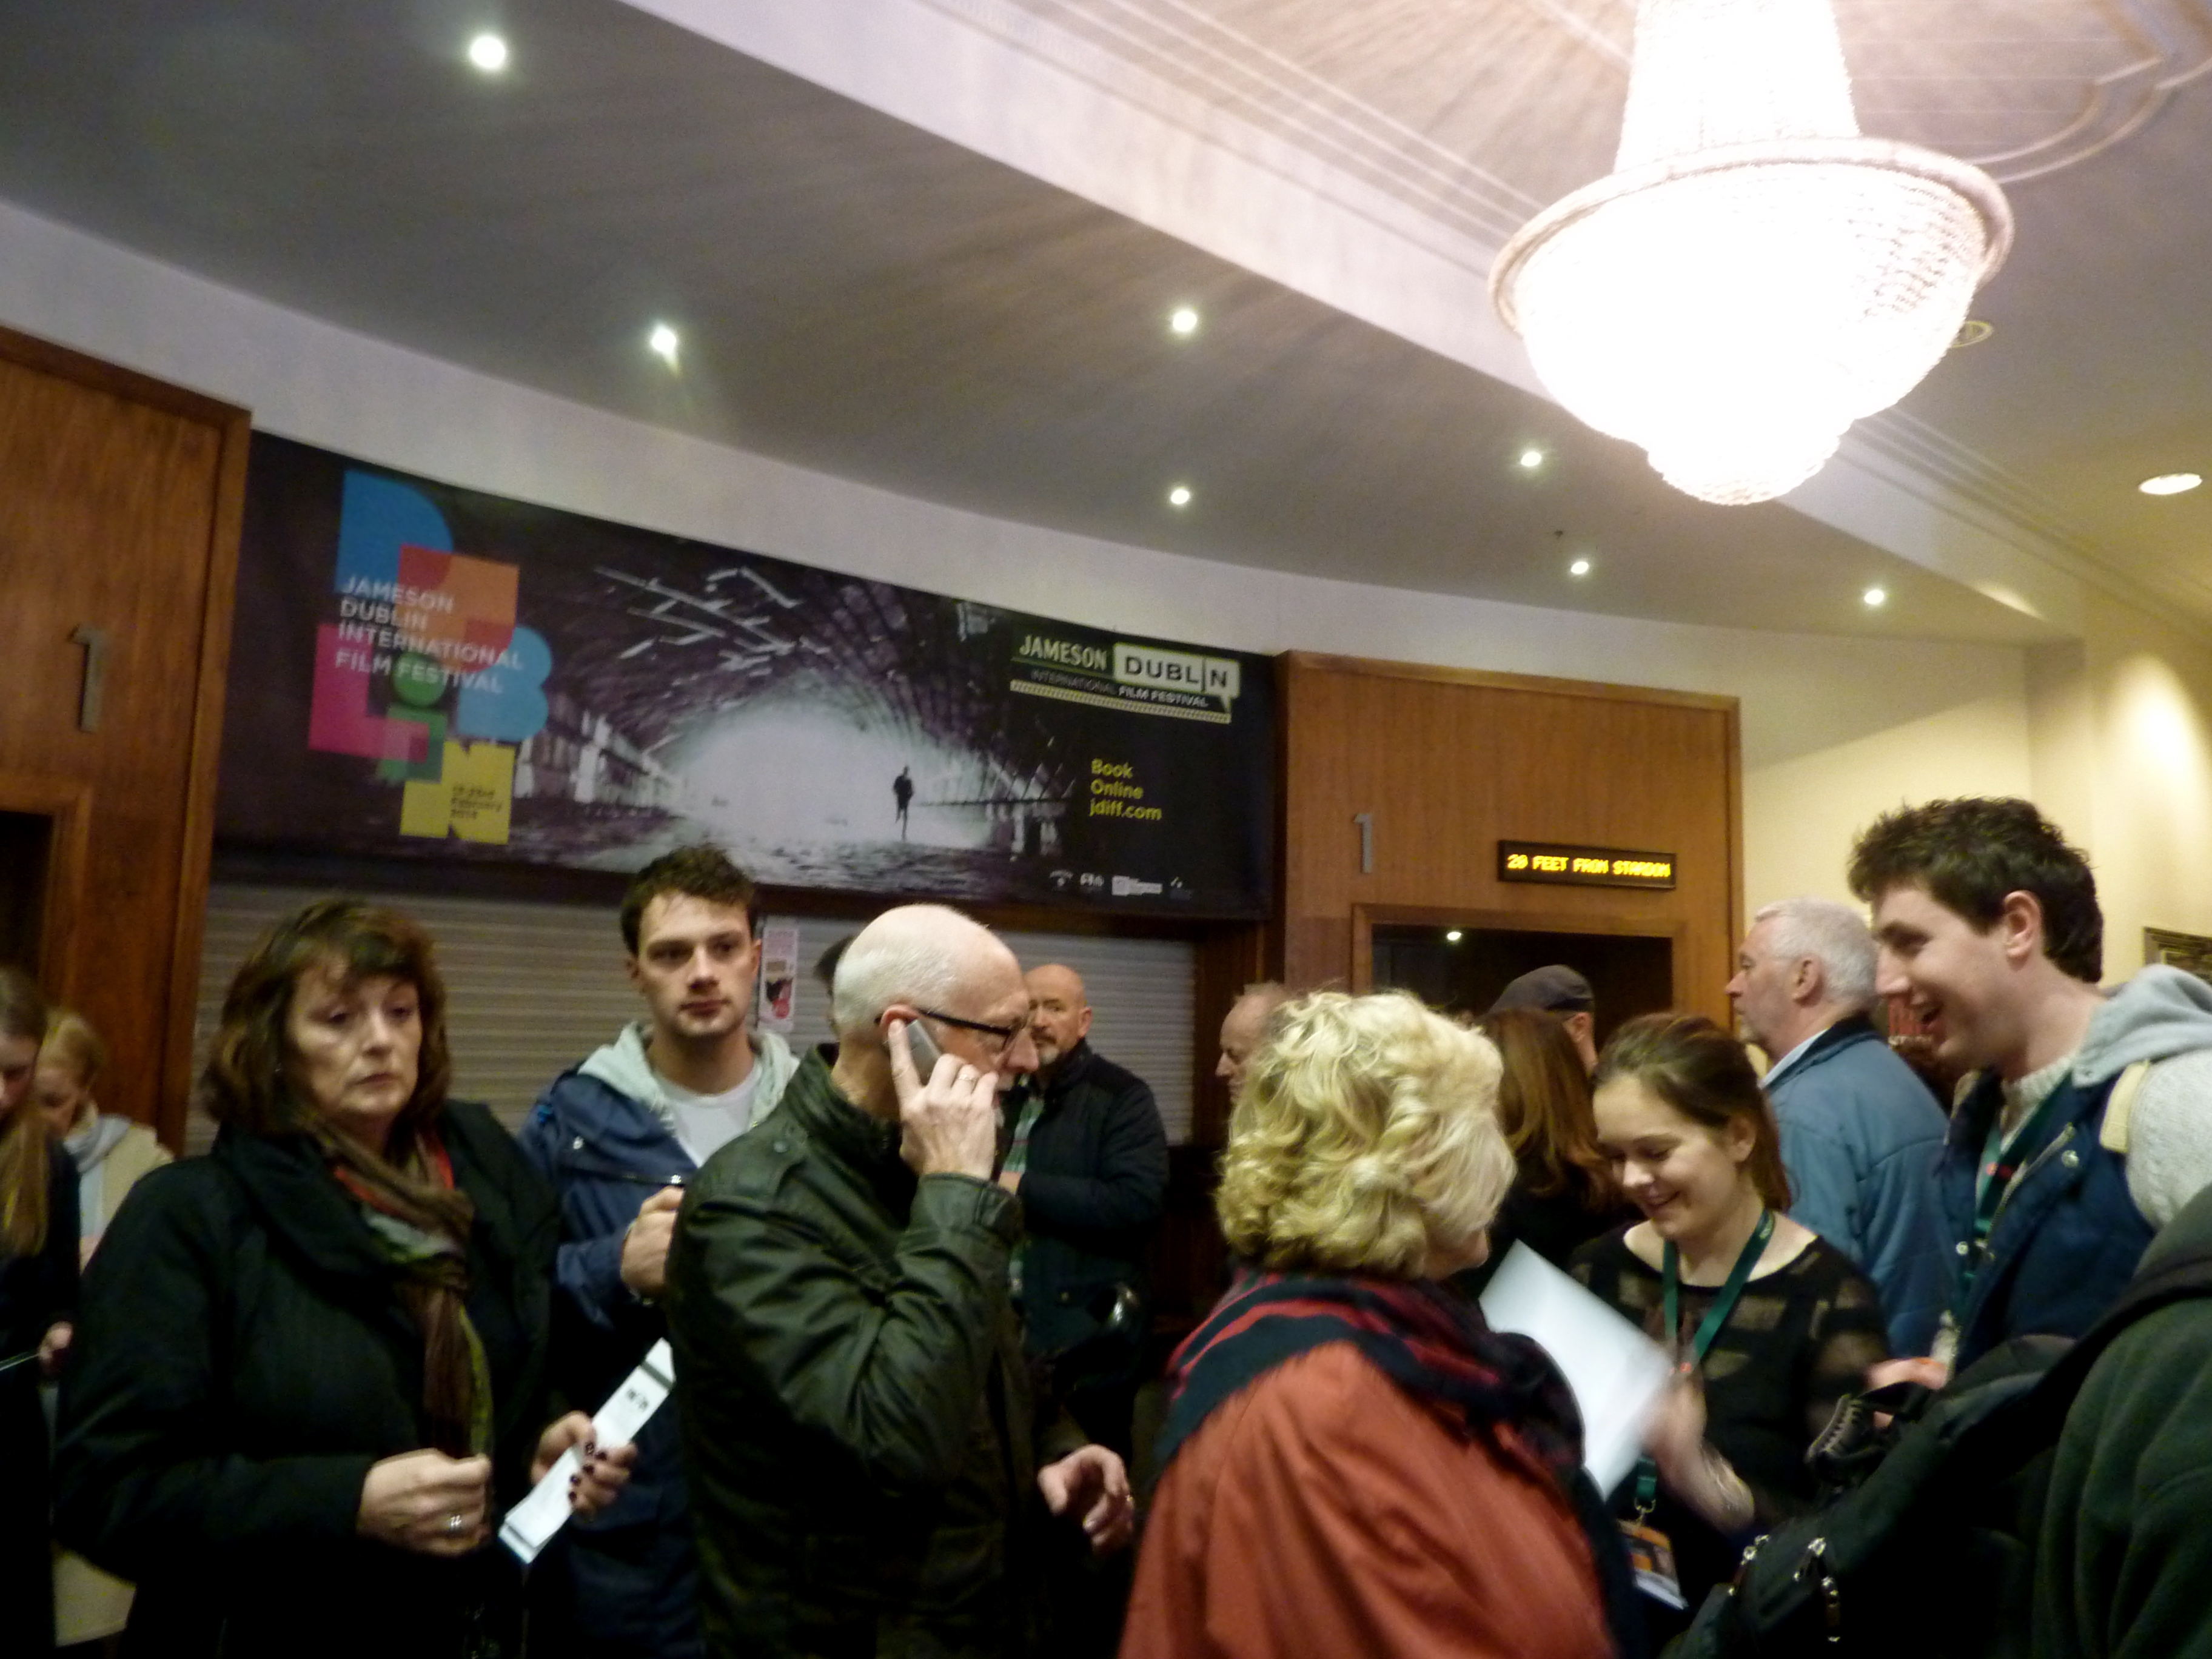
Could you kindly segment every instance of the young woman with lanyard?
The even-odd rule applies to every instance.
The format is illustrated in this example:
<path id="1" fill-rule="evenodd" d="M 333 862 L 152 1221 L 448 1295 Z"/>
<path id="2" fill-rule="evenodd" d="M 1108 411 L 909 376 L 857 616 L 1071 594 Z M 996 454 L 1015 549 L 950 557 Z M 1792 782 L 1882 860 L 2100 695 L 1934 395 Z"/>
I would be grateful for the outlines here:
<path id="1" fill-rule="evenodd" d="M 1614 1499 L 1641 1576 L 1656 1644 L 1683 1626 L 1710 1588 L 1731 1576 L 1744 1544 L 1779 1519 L 1809 1506 L 1817 1494 L 1802 1455 L 1843 1395 L 1861 1387 L 1866 1368 L 1887 1357 L 1883 1318 L 1875 1287 L 1849 1259 L 1784 1213 L 1790 1201 L 1775 1122 L 1741 1043 L 1709 1020 L 1695 1016 L 1651 1016 L 1628 1023 L 1607 1046 L 1594 1079 L 1599 1140 L 1643 1219 L 1577 1251 L 1573 1269 L 1581 1280 L 1677 1356 L 1681 1375 L 1646 1434 L 1647 1458 Z"/>

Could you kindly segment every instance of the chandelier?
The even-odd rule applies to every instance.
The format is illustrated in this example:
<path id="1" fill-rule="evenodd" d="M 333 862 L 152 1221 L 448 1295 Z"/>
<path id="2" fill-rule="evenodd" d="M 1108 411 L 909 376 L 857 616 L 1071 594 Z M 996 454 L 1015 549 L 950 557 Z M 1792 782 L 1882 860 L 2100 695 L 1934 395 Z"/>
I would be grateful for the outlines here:
<path id="1" fill-rule="evenodd" d="M 1490 292 L 1503 319 L 1523 337 L 1537 374 L 1560 404 L 1594 428 L 1639 445 L 1669 484 L 1702 500 L 1730 506 L 1774 498 L 1816 473 L 1853 421 L 1893 404 L 1924 377 L 1958 333 L 1974 290 L 2000 266 L 2012 241 L 2011 212 L 1996 183 L 1978 169 L 1930 149 L 1860 136 L 1831 0 L 1639 0 L 1627 104 L 1614 172 L 1538 214 L 1500 252 Z"/>

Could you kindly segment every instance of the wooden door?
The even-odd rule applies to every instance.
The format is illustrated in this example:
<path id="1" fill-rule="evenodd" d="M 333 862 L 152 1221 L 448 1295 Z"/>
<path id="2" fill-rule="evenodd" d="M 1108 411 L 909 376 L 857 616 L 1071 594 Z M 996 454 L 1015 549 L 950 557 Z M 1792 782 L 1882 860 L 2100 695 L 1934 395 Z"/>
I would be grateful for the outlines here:
<path id="1" fill-rule="evenodd" d="M 85 1012 L 110 1043 L 112 1066 L 99 1092 L 103 1108 L 158 1123 L 173 1143 L 181 1126 L 188 1085 L 191 1006 L 212 827 L 212 803 L 248 428 L 245 412 L 3 330 L 0 333 L 0 812 L 52 815 L 60 857 L 50 859 L 38 973 L 49 994 Z"/>
<path id="2" fill-rule="evenodd" d="M 1740 908 L 1741 821 L 1736 708 L 1733 699 L 1292 653 L 1284 659 L 1285 780 L 1284 970 L 1294 986 L 1366 983 L 1365 927 L 1380 920 L 1670 939 L 1675 1005 L 1723 1018 Z M 1671 853 L 1679 884 L 1671 890 L 1514 884 L 1500 879 L 1497 855 L 1500 839 Z"/>

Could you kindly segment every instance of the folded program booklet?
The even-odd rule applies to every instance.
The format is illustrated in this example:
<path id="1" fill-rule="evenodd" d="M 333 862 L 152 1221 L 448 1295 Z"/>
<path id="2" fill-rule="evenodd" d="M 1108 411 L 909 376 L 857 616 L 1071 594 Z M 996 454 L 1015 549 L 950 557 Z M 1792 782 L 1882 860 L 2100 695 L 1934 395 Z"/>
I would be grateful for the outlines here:
<path id="1" fill-rule="evenodd" d="M 1640 1455 L 1643 1432 L 1669 1376 L 1666 1353 L 1611 1307 L 1523 1243 L 1516 1243 L 1506 1255 L 1479 1299 L 1491 1328 L 1528 1335 L 1547 1350 L 1570 1385 L 1583 1419 L 1585 1465 L 1601 1492 L 1610 1494 L 1633 1469 Z"/>
<path id="2" fill-rule="evenodd" d="M 592 1419 L 596 1443 L 602 1447 L 619 1446 L 634 1441 L 639 1430 L 664 1403 L 673 1384 L 673 1361 L 669 1342 L 664 1339 L 656 1344 Z M 571 1516 L 568 1482 L 582 1466 L 579 1448 L 570 1447 L 523 1500 L 509 1510 L 501 1528 L 500 1539 L 526 1565 L 532 1562 Z"/>

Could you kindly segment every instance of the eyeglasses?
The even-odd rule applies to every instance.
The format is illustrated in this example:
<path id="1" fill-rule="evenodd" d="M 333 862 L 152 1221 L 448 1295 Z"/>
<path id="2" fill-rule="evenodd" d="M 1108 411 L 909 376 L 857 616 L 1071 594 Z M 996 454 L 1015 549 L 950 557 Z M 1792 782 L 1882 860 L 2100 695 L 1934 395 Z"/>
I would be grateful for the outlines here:
<path id="1" fill-rule="evenodd" d="M 996 1039 L 996 1051 L 1003 1053 L 1025 1028 L 1024 1024 L 999 1025 L 949 1015 L 918 1006 L 915 1012 L 922 1017 L 954 1027 L 985 1034 Z"/>

